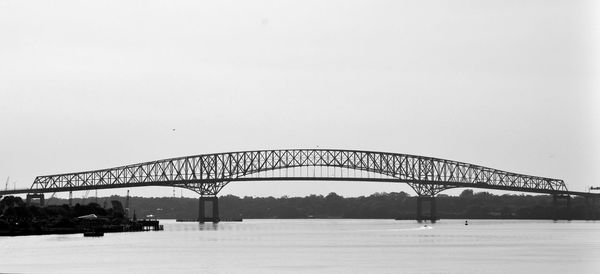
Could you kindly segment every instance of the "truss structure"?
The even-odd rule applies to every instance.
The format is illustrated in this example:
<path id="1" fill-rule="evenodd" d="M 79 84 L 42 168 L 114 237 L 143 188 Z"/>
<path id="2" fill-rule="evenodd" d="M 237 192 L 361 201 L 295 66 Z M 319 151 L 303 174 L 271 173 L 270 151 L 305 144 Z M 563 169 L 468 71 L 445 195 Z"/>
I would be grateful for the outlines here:
<path id="1" fill-rule="evenodd" d="M 444 190 L 457 187 L 468 187 L 554 194 L 559 194 L 568 192 L 563 180 L 519 174 L 466 163 L 430 157 L 384 152 L 327 149 L 288 149 L 286 150 L 264 150 L 208 154 L 168 159 L 99 170 L 43 176 L 36 178 L 28 193 L 35 193 L 146 186 L 175 186 L 190 189 L 204 196 L 214 196 L 230 182 L 239 181 L 292 180 L 343 181 L 371 181 L 408 183 L 419 196 L 433 196 Z"/>

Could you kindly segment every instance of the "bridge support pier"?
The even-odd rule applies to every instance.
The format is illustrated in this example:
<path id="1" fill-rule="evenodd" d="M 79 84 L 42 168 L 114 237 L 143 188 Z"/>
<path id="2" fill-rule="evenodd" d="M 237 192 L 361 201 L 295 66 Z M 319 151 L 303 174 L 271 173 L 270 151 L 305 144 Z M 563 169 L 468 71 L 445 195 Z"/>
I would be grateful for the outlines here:
<path id="1" fill-rule="evenodd" d="M 553 197 L 553 220 L 557 221 L 561 217 L 559 213 L 558 202 L 559 199 L 565 199 L 566 201 L 566 208 L 567 206 L 566 215 L 566 219 L 570 221 L 572 219 L 571 214 L 571 199 L 570 195 L 566 194 L 554 194 Z"/>
<path id="2" fill-rule="evenodd" d="M 220 220 L 219 216 L 218 197 L 216 196 L 201 196 L 199 199 L 199 211 L 198 222 L 200 223 L 209 222 L 218 223 Z M 209 202 L 212 208 L 212 215 L 209 217 L 206 216 L 206 204 Z"/>
<path id="3" fill-rule="evenodd" d="M 31 201 L 34 199 L 39 199 L 39 204 L 42 208 L 44 206 L 45 202 L 44 198 L 44 194 L 40 193 L 35 193 L 37 194 L 27 194 L 26 199 L 26 203 L 27 205 L 31 205 Z"/>
<path id="4" fill-rule="evenodd" d="M 417 199 L 417 218 L 416 218 L 418 222 L 421 222 L 425 220 L 429 220 L 433 223 L 436 222 L 437 218 L 436 213 L 436 201 L 435 196 L 418 196 Z M 423 216 L 422 211 L 422 205 L 423 201 L 428 201 L 430 205 L 430 212 L 429 216 Z"/>

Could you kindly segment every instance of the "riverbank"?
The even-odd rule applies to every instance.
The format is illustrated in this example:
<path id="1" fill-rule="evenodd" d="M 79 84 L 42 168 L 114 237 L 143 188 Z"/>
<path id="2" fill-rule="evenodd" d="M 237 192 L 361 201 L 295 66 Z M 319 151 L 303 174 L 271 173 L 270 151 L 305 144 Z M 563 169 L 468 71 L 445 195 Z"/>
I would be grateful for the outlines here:
<path id="1" fill-rule="evenodd" d="M 41 206 L 35 205 L 27 205 L 20 197 L 7 196 L 0 200 L 0 230 L 0 236 L 22 236 L 56 234 L 69 234 L 82 233 L 92 231 L 112 233 L 110 232 L 136 232 L 152 230 L 163 230 L 157 219 L 145 219 L 139 220 L 134 216 L 130 219 L 127 215 L 122 205 L 119 201 L 111 201 L 112 207 L 108 208 L 106 206 L 102 207 L 95 203 L 91 203 L 84 205 L 77 204 L 72 207 L 66 204 L 60 205 Z"/>

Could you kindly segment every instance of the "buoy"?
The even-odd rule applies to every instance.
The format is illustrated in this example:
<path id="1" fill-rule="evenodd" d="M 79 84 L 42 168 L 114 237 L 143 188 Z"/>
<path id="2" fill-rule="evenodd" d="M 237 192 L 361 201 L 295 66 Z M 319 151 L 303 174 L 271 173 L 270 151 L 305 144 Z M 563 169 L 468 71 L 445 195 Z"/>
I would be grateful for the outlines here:
<path id="1" fill-rule="evenodd" d="M 465 225 L 468 225 L 468 221 L 465 221 Z"/>

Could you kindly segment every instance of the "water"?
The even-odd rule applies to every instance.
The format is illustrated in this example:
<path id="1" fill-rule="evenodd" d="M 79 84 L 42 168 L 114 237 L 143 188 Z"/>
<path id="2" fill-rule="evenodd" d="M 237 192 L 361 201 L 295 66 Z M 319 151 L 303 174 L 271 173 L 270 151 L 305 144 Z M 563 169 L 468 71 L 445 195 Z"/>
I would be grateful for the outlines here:
<path id="1" fill-rule="evenodd" d="M 0 272 L 44 272 L 67 273 L 94 272 L 146 272 L 163 273 L 184 272 L 207 273 L 284 273 L 295 272 L 318 273 L 600 273 L 600 222 L 574 221 L 570 222 L 498 220 L 471 220 L 466 227 L 463 220 L 445 220 L 426 227 L 413 221 L 371 220 L 245 220 L 241 223 L 200 224 L 194 223 L 177 223 L 171 220 L 164 220 L 165 230 L 157 232 L 115 233 L 98 238 L 84 238 L 81 234 L 16 237 L 0 237 L 1 256 L 0 261 Z"/>

